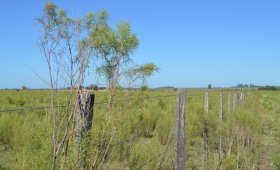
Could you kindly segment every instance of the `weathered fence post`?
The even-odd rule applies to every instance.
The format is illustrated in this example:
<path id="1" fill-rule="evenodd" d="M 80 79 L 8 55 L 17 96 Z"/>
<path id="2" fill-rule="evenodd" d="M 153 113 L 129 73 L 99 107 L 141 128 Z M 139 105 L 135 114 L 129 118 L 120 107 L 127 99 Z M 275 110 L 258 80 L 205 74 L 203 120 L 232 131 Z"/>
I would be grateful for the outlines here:
<path id="1" fill-rule="evenodd" d="M 223 109 L 223 94 L 220 94 L 220 99 L 219 114 L 219 163 L 221 163 L 222 159 L 222 125 Z"/>
<path id="2" fill-rule="evenodd" d="M 76 115 L 75 140 L 77 147 L 76 155 L 77 154 L 80 164 L 82 163 L 80 162 L 84 162 L 85 150 L 81 143 L 84 138 L 86 137 L 92 126 L 93 112 L 94 106 L 94 102 L 95 96 L 93 93 L 85 92 L 80 92 L 78 95 L 78 110 Z"/>
<path id="3" fill-rule="evenodd" d="M 186 168 L 185 163 L 186 159 L 185 152 L 185 145 L 186 141 L 185 132 L 185 113 L 186 105 L 185 101 L 186 95 L 186 91 L 183 89 L 179 89 L 177 93 L 177 99 L 175 115 L 175 146 L 176 150 L 175 165 L 175 170 L 185 170 Z"/>
<path id="4" fill-rule="evenodd" d="M 228 113 L 232 112 L 231 111 L 231 94 L 228 94 Z"/>
<path id="5" fill-rule="evenodd" d="M 243 104 L 244 99 L 244 95 L 242 91 L 240 94 L 240 104 Z"/>
<path id="6" fill-rule="evenodd" d="M 234 94 L 233 101 L 233 111 L 236 107 L 237 101 L 237 94 Z"/>
<path id="7" fill-rule="evenodd" d="M 209 132 L 208 127 L 208 117 L 209 107 L 208 92 L 206 92 L 205 95 L 205 112 L 206 116 L 205 114 L 204 129 L 204 157 L 205 169 L 209 169 L 207 168 L 208 154 L 208 143 L 209 139 L 208 130 Z"/>
<path id="8" fill-rule="evenodd" d="M 206 92 L 205 95 L 205 113 L 208 114 L 209 110 L 209 103 L 208 100 L 209 102 L 208 97 L 208 92 Z"/>

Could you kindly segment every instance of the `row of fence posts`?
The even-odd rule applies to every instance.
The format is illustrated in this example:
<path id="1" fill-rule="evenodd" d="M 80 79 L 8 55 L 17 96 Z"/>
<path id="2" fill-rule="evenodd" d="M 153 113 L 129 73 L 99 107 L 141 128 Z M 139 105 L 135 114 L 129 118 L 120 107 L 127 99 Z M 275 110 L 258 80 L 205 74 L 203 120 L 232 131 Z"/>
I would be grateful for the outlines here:
<path id="1" fill-rule="evenodd" d="M 186 170 L 186 139 L 185 124 L 186 104 L 186 100 L 187 94 L 186 90 L 182 89 L 178 89 L 177 94 L 175 116 L 175 122 L 174 126 L 175 132 L 174 139 L 175 137 L 175 170 Z M 93 113 L 94 107 L 94 103 L 95 95 L 91 93 L 87 92 L 81 92 L 78 97 L 78 102 L 79 104 L 78 109 L 78 113 L 76 117 L 76 143 L 78 146 L 77 155 L 81 155 L 80 151 L 84 151 L 84 149 L 80 147 L 81 141 L 90 130 L 92 126 Z M 208 169 L 208 165 L 207 165 L 209 153 L 208 147 L 209 141 L 209 130 L 207 122 L 208 118 L 209 106 L 209 95 L 207 91 L 204 96 L 205 102 L 205 116 L 203 132 L 204 140 L 204 146 L 203 148 L 204 152 L 204 156 L 205 168 Z M 218 154 L 219 162 L 221 163 L 223 157 L 222 148 L 222 131 L 223 109 L 223 94 L 220 94 L 219 111 L 219 123 L 218 127 L 219 133 L 219 139 Z M 238 93 L 238 94 L 234 94 L 232 104 L 233 105 L 232 110 L 233 110 L 244 101 L 244 93 Z M 227 106 L 228 108 L 228 113 L 232 112 L 231 111 L 231 96 L 229 93 Z M 83 163 L 83 160 L 79 161 Z"/>
<path id="2" fill-rule="evenodd" d="M 185 101 L 187 94 L 186 96 L 186 91 L 182 89 L 179 89 L 177 93 L 177 99 L 175 115 L 175 146 L 176 150 L 175 159 L 175 170 L 185 170 L 186 168 L 186 155 L 185 150 L 186 152 L 186 148 L 185 123 L 186 101 Z M 208 169 L 208 165 L 207 165 L 209 153 L 208 147 L 209 141 L 209 130 L 207 122 L 208 118 L 209 106 L 209 96 L 208 92 L 206 92 L 204 97 L 205 107 L 205 115 L 203 132 L 204 140 L 204 148 L 203 146 L 204 154 L 204 165 L 205 169 Z M 218 155 L 219 163 L 220 165 L 223 159 L 222 142 L 222 132 L 223 110 L 223 94 L 220 94 L 219 99 L 219 111 L 218 115 L 219 117 L 218 126 L 219 138 Z M 237 93 L 239 94 L 234 94 L 233 102 L 233 106 L 232 110 L 233 110 L 244 101 L 244 96 L 246 96 L 242 93 Z M 231 111 L 231 94 L 228 95 L 228 101 L 227 103 L 228 115 Z"/>

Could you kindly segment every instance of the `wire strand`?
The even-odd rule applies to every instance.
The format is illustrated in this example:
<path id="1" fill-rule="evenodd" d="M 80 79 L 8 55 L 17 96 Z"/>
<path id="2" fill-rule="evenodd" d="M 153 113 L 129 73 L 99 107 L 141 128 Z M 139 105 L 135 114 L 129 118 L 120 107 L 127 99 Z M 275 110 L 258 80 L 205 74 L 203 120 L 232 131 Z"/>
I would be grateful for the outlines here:
<path id="1" fill-rule="evenodd" d="M 173 146 L 172 148 L 171 146 L 170 148 L 160 153 L 154 157 L 144 163 L 137 168 L 136 169 L 136 170 L 140 170 L 141 169 L 148 164 L 162 156 L 174 150 Z"/>
<path id="2" fill-rule="evenodd" d="M 25 111 L 34 110 L 49 109 L 52 107 L 50 106 L 41 106 L 43 107 L 26 108 L 9 108 L 1 109 L 0 112 L 10 112 Z M 112 104 L 116 104 L 122 102 L 128 102 L 132 100 L 144 100 L 159 99 L 172 97 L 176 97 L 178 95 L 165 95 L 163 96 L 154 96 L 143 98 L 130 99 L 118 100 L 114 102 L 112 102 Z M 186 94 L 187 97 L 195 97 L 199 96 L 204 97 L 202 92 L 202 94 Z M 109 102 L 107 101 L 100 101 L 102 102 L 97 102 L 93 104 L 95 105 L 107 104 Z M 68 106 L 58 105 L 60 106 L 56 106 L 56 108 L 61 108 L 66 107 Z"/>

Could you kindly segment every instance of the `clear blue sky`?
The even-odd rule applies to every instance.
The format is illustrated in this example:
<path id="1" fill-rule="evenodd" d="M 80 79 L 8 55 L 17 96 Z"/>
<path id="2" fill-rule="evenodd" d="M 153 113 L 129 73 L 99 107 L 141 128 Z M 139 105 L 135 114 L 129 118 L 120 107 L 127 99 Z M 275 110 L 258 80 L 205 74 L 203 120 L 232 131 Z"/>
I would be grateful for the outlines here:
<path id="1" fill-rule="evenodd" d="M 154 62 L 161 68 L 160 72 L 149 80 L 149 86 L 203 87 L 210 83 L 214 86 L 231 86 L 240 83 L 250 83 L 262 85 L 280 85 L 280 0 L 274 0 L 149 0 L 53 0 L 58 6 L 67 10 L 73 16 L 82 17 L 86 12 L 97 11 L 104 8 L 111 14 L 110 23 L 115 24 L 121 21 L 125 20 L 130 22 L 134 31 L 140 40 L 140 45 L 134 57 L 137 63 Z M 44 83 L 35 76 L 25 65 L 27 65 L 43 77 L 47 77 L 47 69 L 45 61 L 40 55 L 36 42 L 38 38 L 38 25 L 35 18 L 40 17 L 46 1 L 42 0 L 0 0 L 0 17 L 1 21 L 0 32 L 0 88 L 16 88 L 24 85 L 34 88 L 47 87 Z"/>

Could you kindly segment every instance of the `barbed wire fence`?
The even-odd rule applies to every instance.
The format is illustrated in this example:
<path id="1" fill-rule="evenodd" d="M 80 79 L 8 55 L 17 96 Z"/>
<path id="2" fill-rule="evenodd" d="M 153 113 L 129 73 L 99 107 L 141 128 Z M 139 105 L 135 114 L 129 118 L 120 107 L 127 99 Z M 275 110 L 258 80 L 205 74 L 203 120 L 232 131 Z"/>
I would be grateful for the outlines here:
<path id="1" fill-rule="evenodd" d="M 178 118 L 175 118 L 175 125 L 174 123 L 175 134 L 171 134 L 175 136 L 175 145 L 171 146 L 167 146 L 165 150 L 159 153 L 150 159 L 146 161 L 140 165 L 135 169 L 139 170 L 142 169 L 147 165 L 157 159 L 165 156 L 171 152 L 175 150 L 176 160 L 184 160 L 182 161 L 175 162 L 175 169 L 182 170 L 180 169 L 185 169 L 186 156 L 185 155 L 185 150 L 187 150 L 185 144 L 186 143 L 185 128 L 184 124 L 176 124 L 179 122 L 185 122 L 184 118 L 185 112 L 185 108 L 184 104 L 186 103 L 185 99 L 180 104 L 180 99 L 178 98 L 179 94 L 175 95 L 162 95 L 143 97 L 138 98 L 134 99 L 127 99 L 117 100 L 111 103 L 116 104 L 124 102 L 129 102 L 133 100 L 142 100 L 140 101 L 149 100 L 161 100 L 174 97 L 174 99 L 177 95 L 177 104 L 176 111 L 179 107 L 178 114 Z M 40 107 L 24 108 L 4 108 L 0 109 L 0 113 L 23 112 L 40 110 L 47 109 L 51 109 L 51 106 L 38 106 Z M 115 142 L 110 145 L 110 148 L 113 148 L 123 144 L 128 144 L 133 143 L 138 140 L 143 136 L 143 132 L 139 132 L 125 139 Z M 241 103 L 244 99 L 244 93 L 233 94 L 233 101 L 231 102 L 231 97 L 228 97 L 228 110 L 230 110 L 229 106 L 232 103 L 232 109 L 234 109 L 238 103 Z M 204 98 L 203 93 L 200 92 L 196 93 L 191 94 L 180 94 L 181 96 L 189 98 L 195 97 L 199 97 Z M 169 126 L 169 127 L 173 124 L 163 124 L 147 132 L 150 133 L 154 132 L 157 130 Z M 105 101 L 99 101 L 94 103 L 94 105 L 101 105 L 108 104 L 108 101 L 104 100 Z M 204 154 L 208 154 L 208 150 L 204 146 L 204 150 L 197 151 Z M 205 96 L 207 93 L 207 102 L 205 99 L 205 108 L 208 107 L 208 92 L 205 92 Z M 58 105 L 54 108 L 65 108 L 70 106 L 64 105 Z M 208 143 L 208 138 L 204 140 Z M 224 111 L 219 110 L 220 114 Z M 228 96 L 231 96 L 232 94 L 228 93 Z M 204 158 L 207 159 L 208 155 Z M 180 129 L 183 130 L 184 131 L 180 131 Z M 191 137 L 190 135 L 186 137 Z M 175 115 L 176 116 L 177 112 Z M 198 134 L 193 134 L 196 135 Z"/>
<path id="2" fill-rule="evenodd" d="M 22 108 L 24 107 L 18 108 L 4 108 L 0 109 L 0 112 L 10 112 L 27 111 L 31 111 L 47 109 L 51 109 L 53 107 L 49 106 L 38 106 L 40 107 L 36 107 Z M 158 100 L 172 97 L 176 97 L 176 95 L 165 95 L 161 96 L 154 96 L 142 98 L 138 98 L 134 100 L 151 100 L 153 99 Z M 134 99 L 125 99 L 123 100 L 118 100 L 111 103 L 113 104 L 117 104 L 123 102 L 128 102 Z M 108 101 L 98 101 L 100 102 L 95 102 L 94 105 L 97 105 L 108 104 Z M 64 108 L 69 106 L 63 105 L 58 105 L 54 107 L 57 108 Z M 195 94 L 191 95 L 188 95 L 188 97 L 192 97 L 201 96 L 201 94 Z"/>

